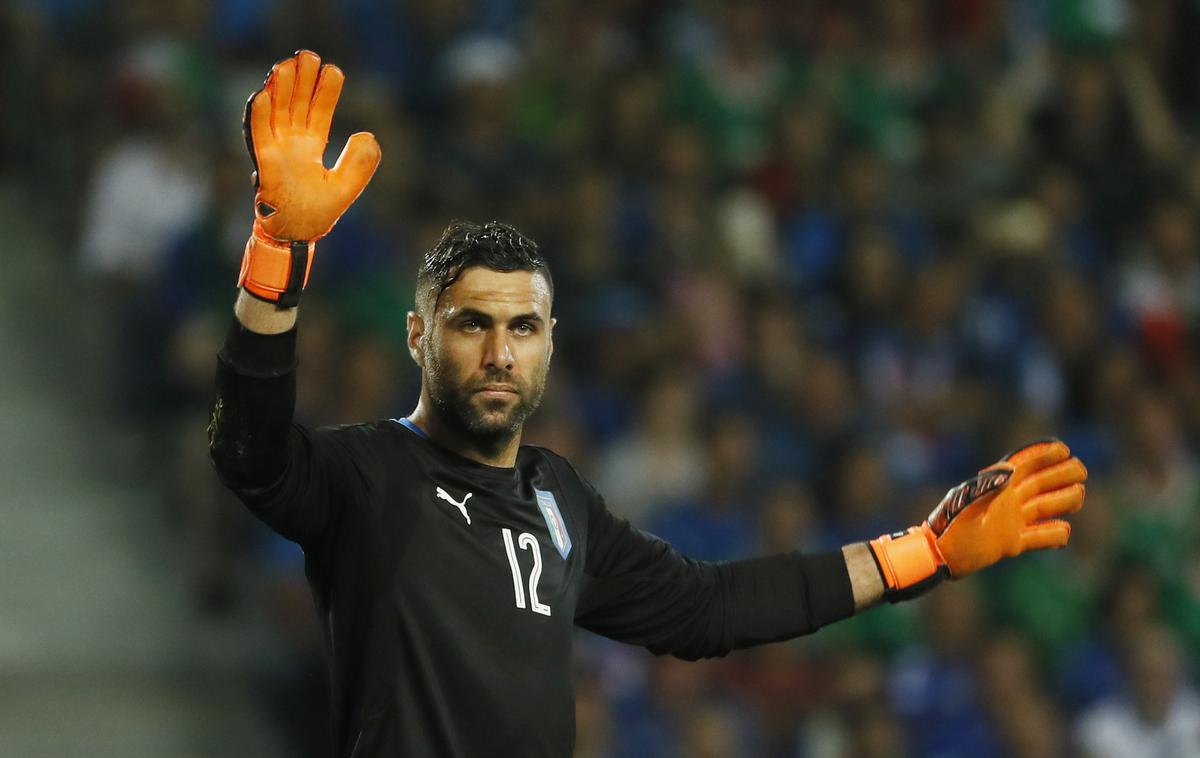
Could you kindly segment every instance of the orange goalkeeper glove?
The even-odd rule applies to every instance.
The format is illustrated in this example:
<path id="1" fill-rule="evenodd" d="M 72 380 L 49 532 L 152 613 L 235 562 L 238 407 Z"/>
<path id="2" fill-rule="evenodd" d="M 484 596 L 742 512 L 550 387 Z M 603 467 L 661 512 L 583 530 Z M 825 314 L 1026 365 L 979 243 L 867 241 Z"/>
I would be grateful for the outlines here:
<path id="1" fill-rule="evenodd" d="M 373 135 L 362 131 L 351 136 L 332 170 L 324 168 L 323 157 L 334 111 L 345 79 L 340 69 L 332 64 L 321 65 L 319 56 L 305 49 L 273 66 L 262 89 L 251 95 L 245 108 L 244 135 L 255 170 L 255 222 L 245 250 L 238 284 L 255 296 L 283 308 L 295 306 L 307 282 L 316 241 L 326 234 L 365 188 L 380 161 L 381 152 Z"/>
<path id="2" fill-rule="evenodd" d="M 884 582 L 886 599 L 892 602 L 915 597 L 948 576 L 957 579 L 1024 551 L 1066 546 L 1070 535 L 1070 525 L 1057 517 L 1077 510 L 1083 506 L 1087 470 L 1060 440 L 1053 439 L 1032 443 L 1013 452 L 974 477 L 951 489 L 926 520 L 904 532 L 879 537 L 869 543 Z"/>

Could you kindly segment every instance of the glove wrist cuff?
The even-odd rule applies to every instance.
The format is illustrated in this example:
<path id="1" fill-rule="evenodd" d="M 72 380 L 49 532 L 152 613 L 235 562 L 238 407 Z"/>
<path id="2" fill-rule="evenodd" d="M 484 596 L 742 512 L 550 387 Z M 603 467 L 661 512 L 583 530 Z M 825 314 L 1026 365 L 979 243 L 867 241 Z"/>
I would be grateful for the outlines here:
<path id="1" fill-rule="evenodd" d="M 902 532 L 885 535 L 870 541 L 869 545 L 878 567 L 885 587 L 884 597 L 890 602 L 905 600 L 923 593 L 949 575 L 949 571 L 936 546 L 935 535 L 926 522 Z"/>
<path id="2" fill-rule="evenodd" d="M 266 234 L 257 221 L 246 245 L 237 284 L 256 298 L 276 304 L 280 308 L 296 307 L 300 294 L 307 284 L 315 249 L 315 242 L 278 240 Z"/>

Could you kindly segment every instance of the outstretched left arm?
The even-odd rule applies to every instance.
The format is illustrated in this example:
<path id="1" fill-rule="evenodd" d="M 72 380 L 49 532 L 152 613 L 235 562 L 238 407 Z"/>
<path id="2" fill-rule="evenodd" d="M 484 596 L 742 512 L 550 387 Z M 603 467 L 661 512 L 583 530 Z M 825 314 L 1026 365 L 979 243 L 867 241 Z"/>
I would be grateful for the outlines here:
<path id="1" fill-rule="evenodd" d="M 729 651 L 807 634 L 856 612 L 848 566 L 841 551 L 807 555 L 796 552 L 728 562 L 697 561 L 681 554 L 664 541 L 638 529 L 608 511 L 599 495 L 595 495 L 590 505 L 584 582 L 576 609 L 575 622 L 583 628 L 617 640 L 646 647 L 656 654 L 669 654 L 689 660 L 726 655 Z"/>
<path id="2" fill-rule="evenodd" d="M 958 578 L 1026 550 L 1066 546 L 1070 526 L 1057 517 L 1082 507 L 1086 470 L 1061 441 L 1051 440 L 1026 446 L 949 491 L 925 522 L 902 533 L 844 546 L 840 552 L 807 555 L 791 553 L 731 562 L 702 562 L 685 557 L 663 541 L 610 514 L 598 494 L 593 498 L 589 520 L 585 583 L 576 610 L 576 623 L 596 633 L 689 660 L 724 655 L 732 650 L 806 634 L 886 600 L 894 602 L 916 596 L 947 577 Z"/>

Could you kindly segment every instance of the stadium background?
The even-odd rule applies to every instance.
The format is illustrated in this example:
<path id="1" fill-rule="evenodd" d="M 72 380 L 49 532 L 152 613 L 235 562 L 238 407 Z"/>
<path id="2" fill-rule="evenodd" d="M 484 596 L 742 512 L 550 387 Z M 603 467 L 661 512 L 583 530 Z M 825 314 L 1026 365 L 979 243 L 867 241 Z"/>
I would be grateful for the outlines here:
<path id="1" fill-rule="evenodd" d="M 1025 557 L 906 605 L 881 608 L 812 637 L 690 665 L 580 635 L 578 666 L 578 756 L 986 756 L 1133 755 L 1123 741 L 1190 730 L 1192 756 L 1200 717 L 1190 663 L 1200 651 L 1197 442 L 1200 429 L 1200 143 L 1200 8 L 1193 2 L 1098 0 L 799 2 L 441 0 L 372 2 L 14 0 L 0 7 L 0 228 L 3 232 L 0 510 L 0 754 L 18 756 L 324 756 L 324 662 L 297 551 L 252 521 L 215 483 L 202 442 L 214 353 L 227 322 L 252 205 L 240 109 L 273 60 L 308 46 L 348 72 L 331 146 L 360 128 L 377 134 L 384 160 L 369 189 L 321 246 L 301 315 L 300 419 L 316 424 L 405 414 L 417 388 L 401 335 L 417 259 L 451 218 L 508 220 L 540 240 L 556 275 L 557 352 L 547 399 L 527 435 L 575 460 L 619 512 L 699 558 L 728 559 L 776 550 L 830 548 L 914 523 L 955 483 L 1020 441 L 1057 432 L 1091 468 L 1088 497 L 1068 551 Z"/>

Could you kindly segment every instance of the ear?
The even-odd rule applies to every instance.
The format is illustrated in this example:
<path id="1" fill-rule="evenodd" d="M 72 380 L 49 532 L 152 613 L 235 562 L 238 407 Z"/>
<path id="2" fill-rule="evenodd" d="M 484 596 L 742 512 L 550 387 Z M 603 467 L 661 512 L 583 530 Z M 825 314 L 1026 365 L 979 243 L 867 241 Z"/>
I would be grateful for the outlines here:
<path id="1" fill-rule="evenodd" d="M 424 319 L 417 313 L 410 310 L 407 314 L 407 346 L 411 357 L 422 370 L 425 366 L 425 326 Z"/>
<path id="2" fill-rule="evenodd" d="M 554 327 L 557 322 L 557 319 L 552 317 L 549 321 L 549 350 L 547 358 L 548 361 L 552 357 L 554 349 L 553 331 Z"/>

